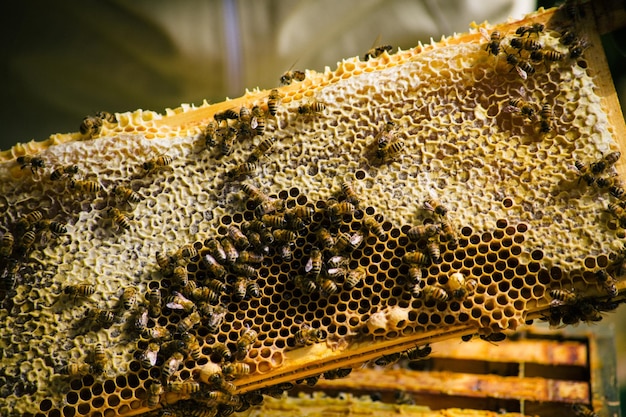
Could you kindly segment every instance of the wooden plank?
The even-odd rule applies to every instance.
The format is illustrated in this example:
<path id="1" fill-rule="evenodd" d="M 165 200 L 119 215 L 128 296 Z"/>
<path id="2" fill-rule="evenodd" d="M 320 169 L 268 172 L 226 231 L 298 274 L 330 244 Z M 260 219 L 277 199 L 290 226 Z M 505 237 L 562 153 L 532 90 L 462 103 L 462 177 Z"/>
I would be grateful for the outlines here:
<path id="1" fill-rule="evenodd" d="M 490 343 L 479 339 L 468 342 L 449 341 L 439 342 L 431 345 L 432 349 L 431 357 L 438 358 L 447 358 L 477 360 L 492 362 L 512 362 L 516 363 L 529 362 L 546 365 L 560 365 L 588 367 L 588 351 L 585 343 L 574 341 L 562 341 L 529 339 L 514 341 L 506 341 L 495 343 Z"/>
<path id="2" fill-rule="evenodd" d="M 492 398 L 509 399 L 544 402 L 588 403 L 590 390 L 589 383 L 582 381 L 573 381 L 539 378 L 505 377 L 494 375 L 481 375 L 456 373 L 447 371 L 435 372 L 409 371 L 401 369 L 369 369 L 354 369 L 349 378 L 334 380 L 320 379 L 316 385 L 316 389 L 342 391 L 346 390 L 397 391 L 404 391 L 410 394 L 424 394 L 471 397 L 478 398 Z"/>

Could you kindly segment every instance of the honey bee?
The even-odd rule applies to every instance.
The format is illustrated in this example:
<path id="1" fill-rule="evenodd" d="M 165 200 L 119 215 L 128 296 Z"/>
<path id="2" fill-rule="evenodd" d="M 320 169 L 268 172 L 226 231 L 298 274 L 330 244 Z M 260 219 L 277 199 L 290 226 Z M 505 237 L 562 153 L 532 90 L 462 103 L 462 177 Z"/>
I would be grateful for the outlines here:
<path id="1" fill-rule="evenodd" d="M 71 285 L 64 286 L 63 292 L 67 295 L 74 296 L 75 300 L 78 296 L 87 298 L 95 293 L 95 286 L 91 284 L 75 284 Z"/>
<path id="2" fill-rule="evenodd" d="M 247 327 L 247 328 L 243 329 L 237 342 L 237 353 L 239 357 L 245 357 L 252 347 L 256 341 L 258 336 L 257 332 L 251 328 Z"/>
<path id="3" fill-rule="evenodd" d="M 147 328 L 142 332 L 142 336 L 148 339 L 161 340 L 170 339 L 171 335 L 170 331 L 165 327 L 156 325 L 156 326 L 151 328 Z"/>
<path id="4" fill-rule="evenodd" d="M 395 138 L 395 134 L 394 130 L 395 124 L 391 121 L 387 121 L 382 129 L 378 133 L 375 138 L 375 140 L 378 149 L 386 148 L 390 142 L 392 142 Z"/>
<path id="5" fill-rule="evenodd" d="M 222 367 L 222 374 L 229 377 L 234 378 L 247 375 L 250 373 L 250 367 L 247 363 L 240 362 L 233 363 L 227 364 Z"/>
<path id="6" fill-rule="evenodd" d="M 610 297 L 615 297 L 619 294 L 616 286 L 616 280 L 604 270 L 598 270 L 596 273 L 596 278 Z"/>
<path id="7" fill-rule="evenodd" d="M 149 291 L 145 296 L 148 303 L 148 309 L 150 317 L 158 317 L 161 313 L 161 293 L 158 288 L 154 288 Z"/>
<path id="8" fill-rule="evenodd" d="M 276 242 L 279 243 L 289 243 L 293 241 L 297 238 L 297 234 L 293 231 L 284 229 L 277 229 L 279 230 L 274 230 L 272 233 Z"/>
<path id="9" fill-rule="evenodd" d="M 422 293 L 423 296 L 426 301 L 430 301 L 443 302 L 447 301 L 449 297 L 448 293 L 441 287 L 437 285 L 432 285 L 430 286 L 428 285 L 423 288 Z"/>
<path id="10" fill-rule="evenodd" d="M 93 363 L 92 369 L 95 373 L 99 374 L 103 372 L 107 362 L 107 356 L 104 347 L 101 343 L 97 343 L 94 348 Z"/>
<path id="11" fill-rule="evenodd" d="M 450 242 L 449 245 L 450 249 L 455 249 L 458 245 L 458 238 L 456 233 L 449 221 L 443 221 L 441 224 L 441 240 L 445 242 Z"/>
<path id="12" fill-rule="evenodd" d="M 271 116 L 275 116 L 277 112 L 278 108 L 278 105 L 282 97 L 277 89 L 272 89 L 269 94 L 267 103 L 268 109 L 268 111 Z"/>
<path id="13" fill-rule="evenodd" d="M 160 381 L 152 379 L 148 391 L 149 389 L 147 403 L 148 407 L 156 407 L 160 402 L 160 398 L 163 393 L 164 395 L 164 390 L 162 385 Z"/>
<path id="14" fill-rule="evenodd" d="M 357 268 L 349 271 L 345 278 L 345 282 L 344 283 L 347 289 L 351 289 L 357 286 L 359 282 L 363 281 L 366 275 L 366 271 L 362 266 Z"/>
<path id="15" fill-rule="evenodd" d="M 583 39 L 581 40 L 576 40 L 578 41 L 569 46 L 569 57 L 572 59 L 576 59 L 580 57 L 588 46 L 587 41 Z"/>
<path id="16" fill-rule="evenodd" d="M 609 203 L 607 209 L 607 211 L 614 215 L 618 220 L 620 224 L 621 225 L 626 222 L 626 210 L 623 208 L 618 204 L 613 203 Z"/>
<path id="17" fill-rule="evenodd" d="M 174 257 L 174 258 L 178 260 L 183 259 L 186 261 L 189 261 L 194 258 L 198 256 L 198 252 L 194 245 L 192 244 L 186 244 L 181 247 Z"/>
<path id="18" fill-rule="evenodd" d="M 220 151 L 223 156 L 227 156 L 230 155 L 233 149 L 236 138 L 237 130 L 231 126 L 226 126 L 219 129 L 217 133 L 220 139 Z"/>
<path id="19" fill-rule="evenodd" d="M 174 280 L 175 284 L 176 284 L 182 287 L 186 287 L 187 286 L 189 281 L 187 269 L 183 266 L 178 266 L 174 268 L 173 275 Z"/>
<path id="20" fill-rule="evenodd" d="M 322 253 L 317 247 L 313 247 L 310 252 L 310 256 L 304 268 L 305 272 L 310 279 L 315 280 L 319 275 L 321 271 L 322 265 Z"/>
<path id="21" fill-rule="evenodd" d="M 210 333 L 216 333 L 221 325 L 225 316 L 227 311 L 224 307 L 220 306 L 212 306 L 210 313 L 206 322 L 206 326 Z"/>
<path id="22" fill-rule="evenodd" d="M 613 165 L 618 161 L 622 154 L 618 151 L 616 151 L 608 154 L 602 158 L 590 164 L 590 168 L 592 173 L 596 175 L 600 174 Z"/>
<path id="23" fill-rule="evenodd" d="M 497 56 L 500 52 L 501 47 L 500 45 L 502 41 L 502 37 L 500 32 L 496 30 L 489 34 L 484 28 L 480 28 L 479 30 L 481 34 L 488 42 L 485 48 L 486 51 L 495 56 Z"/>
<path id="24" fill-rule="evenodd" d="M 221 343 L 216 343 L 218 344 L 213 345 L 211 349 L 213 353 L 217 355 L 220 359 L 220 361 L 231 361 L 232 357 L 232 354 L 230 350 L 225 344 Z M 215 374 L 218 375 L 220 374 Z"/>
<path id="25" fill-rule="evenodd" d="M 237 178 L 241 178 L 247 176 L 254 175 L 258 168 L 258 164 L 251 162 L 246 162 L 237 166 L 231 170 L 226 173 L 227 177 L 232 179 Z"/>
<path id="26" fill-rule="evenodd" d="M 15 238 L 14 238 L 13 234 L 8 231 L 6 231 L 3 235 L 0 241 L 0 257 L 9 257 L 12 253 L 15 242 Z"/>
<path id="27" fill-rule="evenodd" d="M 121 299 L 122 304 L 126 310 L 129 310 L 135 306 L 137 301 L 137 289 L 134 287 L 129 287 L 124 289 Z"/>
<path id="28" fill-rule="evenodd" d="M 338 268 L 329 268 L 324 271 L 326 277 L 331 279 L 332 280 L 336 281 L 345 278 L 347 271 L 345 268 L 341 267 L 336 267 Z"/>
<path id="29" fill-rule="evenodd" d="M 232 241 L 237 249 L 241 250 L 249 247 L 250 245 L 248 240 L 244 233 L 236 226 L 230 224 L 227 231 L 229 237 Z"/>
<path id="30" fill-rule="evenodd" d="M 167 277 L 172 275 L 174 268 L 175 261 L 169 256 L 165 253 L 160 251 L 156 251 L 155 255 L 157 263 L 163 275 Z"/>
<path id="31" fill-rule="evenodd" d="M 565 31 L 560 37 L 559 42 L 564 45 L 568 46 L 573 44 L 577 42 L 578 38 L 577 34 L 571 31 Z"/>
<path id="32" fill-rule="evenodd" d="M 467 295 L 471 295 L 475 290 L 477 286 L 477 281 L 474 279 L 467 279 L 462 273 L 456 272 L 449 276 L 447 284 L 447 288 L 451 294 L 453 298 L 460 299 L 464 299 Z"/>
<path id="33" fill-rule="evenodd" d="M 303 104 L 298 107 L 298 113 L 301 115 L 312 115 L 323 112 L 325 110 L 326 106 L 322 103 L 315 100 L 308 103 Z"/>
<path id="34" fill-rule="evenodd" d="M 255 214 L 258 218 L 262 218 L 264 215 L 268 215 L 274 213 L 278 210 L 282 210 L 284 207 L 284 200 L 280 199 L 269 198 L 266 200 L 261 202 L 255 209 Z M 281 224 L 281 227 L 287 226 Z M 272 219 L 269 216 L 268 219 Z M 275 220 L 279 220 L 276 217 Z"/>
<path id="35" fill-rule="evenodd" d="M 102 125 L 102 119 L 98 117 L 90 116 L 86 116 L 81 123 L 79 127 L 79 130 L 82 135 L 86 135 L 90 138 L 99 133 L 101 129 Z"/>
<path id="36" fill-rule="evenodd" d="M 204 244 L 208 249 L 210 254 L 214 259 L 216 261 L 221 264 L 226 263 L 227 260 L 226 253 L 221 243 L 216 238 L 213 238 L 205 240 Z"/>
<path id="37" fill-rule="evenodd" d="M 23 234 L 18 241 L 17 249 L 19 254 L 22 255 L 24 254 L 31 248 L 35 241 L 37 236 L 35 231 L 31 230 Z"/>
<path id="38" fill-rule="evenodd" d="M 162 154 L 154 158 L 144 162 L 142 165 L 146 175 L 153 172 L 153 171 L 167 167 L 173 162 L 173 157 L 166 155 Z"/>
<path id="39" fill-rule="evenodd" d="M 356 207 L 358 207 L 360 201 L 358 196 L 354 189 L 353 183 L 349 181 L 345 181 L 341 183 L 341 187 L 342 191 L 346 198 L 345 202 L 346 201 Z"/>
<path id="40" fill-rule="evenodd" d="M 532 119 L 535 115 L 535 105 L 526 101 L 520 97 L 509 99 L 509 105 L 503 109 L 504 111 L 513 113 L 514 112 L 519 113 L 528 119 Z M 524 96 L 525 92 L 522 87 L 520 90 L 520 95 Z"/>
<path id="41" fill-rule="evenodd" d="M 544 61 L 551 62 L 555 62 L 562 61 L 565 56 L 561 53 L 557 51 L 551 50 L 538 50 L 530 52 L 530 59 L 534 62 L 540 62 Z"/>
<path id="42" fill-rule="evenodd" d="M 408 291 L 411 295 L 412 298 L 417 298 L 415 299 L 421 298 L 422 294 L 422 290 L 419 282 L 413 284 L 409 286 Z"/>
<path id="43" fill-rule="evenodd" d="M 579 177 L 578 184 L 582 179 L 586 182 L 588 186 L 591 186 L 596 180 L 596 179 L 590 171 L 589 166 L 579 161 L 575 161 L 574 165 L 578 171 Z"/>
<path id="44" fill-rule="evenodd" d="M 353 368 L 339 368 L 334 370 L 325 372 L 323 374 L 324 378 L 328 380 L 343 378 L 347 377 L 351 372 Z"/>
<path id="45" fill-rule="evenodd" d="M 251 125 L 252 129 L 255 129 L 257 135 L 261 136 L 265 133 L 266 123 L 265 117 L 261 108 L 257 105 L 253 106 L 251 111 L 252 115 Z"/>
<path id="46" fill-rule="evenodd" d="M 332 235 L 328 230 L 328 229 L 322 227 L 316 231 L 316 238 L 322 249 L 328 249 L 334 246 L 335 244 L 335 240 Z"/>
<path id="47" fill-rule="evenodd" d="M 367 230 L 374 235 L 380 240 L 385 240 L 387 237 L 382 225 L 378 222 L 374 216 L 366 216 L 363 220 L 363 224 Z"/>
<path id="48" fill-rule="evenodd" d="M 113 188 L 113 191 L 117 199 L 122 202 L 137 203 L 142 202 L 143 198 L 140 194 L 124 186 L 118 185 Z"/>
<path id="49" fill-rule="evenodd" d="M 542 44 L 535 40 L 529 39 L 513 38 L 510 42 L 510 46 L 514 48 L 519 50 L 536 51 L 542 49 Z"/>
<path id="50" fill-rule="evenodd" d="M 382 46 L 373 47 L 366 52 L 364 56 L 364 61 L 368 61 L 369 59 L 376 58 L 381 55 L 385 52 L 389 53 L 393 48 L 391 45 L 380 45 Z"/>
<path id="51" fill-rule="evenodd" d="M 217 126 L 216 122 L 210 121 L 205 127 L 202 134 L 204 138 L 205 142 L 205 147 L 208 149 L 212 147 L 216 146 L 217 141 L 216 143 Z"/>
<path id="52" fill-rule="evenodd" d="M 512 68 L 511 70 L 515 69 L 518 74 L 522 79 L 526 80 L 529 74 L 535 73 L 535 68 L 527 62 L 516 56 L 512 54 L 507 54 L 507 59 L 506 57 L 507 62 Z"/>
<path id="53" fill-rule="evenodd" d="M 234 273 L 242 275 L 245 277 L 249 278 L 256 277 L 258 273 L 257 272 L 255 268 L 248 264 L 238 262 L 232 265 L 232 269 Z"/>
<path id="54" fill-rule="evenodd" d="M 426 345 L 422 348 L 418 347 L 420 346 L 415 346 L 406 350 L 404 353 L 409 360 L 413 361 L 423 359 L 432 353 L 432 349 L 430 345 Z"/>
<path id="55" fill-rule="evenodd" d="M 219 279 L 224 277 L 226 275 L 226 271 L 224 267 L 219 263 L 217 261 L 214 257 L 209 254 L 204 254 L 201 259 L 203 264 L 212 275 Z"/>
<path id="56" fill-rule="evenodd" d="M 141 353 L 140 358 L 141 363 L 144 368 L 150 368 L 155 366 L 158 357 L 158 353 L 160 349 L 160 344 L 153 342 L 148 344 L 146 349 Z"/>
<path id="57" fill-rule="evenodd" d="M 115 114 L 105 111 L 100 111 L 96 113 L 96 117 L 97 117 L 103 121 L 105 121 L 109 123 L 118 123 L 118 121 L 115 115 Z"/>
<path id="58" fill-rule="evenodd" d="M 65 224 L 58 222 L 45 219 L 46 220 L 39 220 L 35 225 L 35 229 L 38 233 L 44 230 L 49 230 L 52 234 L 56 236 L 64 234 L 67 234 L 67 228 Z"/>
<path id="59" fill-rule="evenodd" d="M 332 218 L 339 219 L 344 216 L 353 214 L 356 209 L 354 205 L 347 201 L 343 201 L 341 202 L 337 202 L 332 204 L 328 206 L 329 212 Z"/>
<path id="60" fill-rule="evenodd" d="M 180 293 L 176 291 L 173 291 L 171 296 L 167 297 L 165 300 L 165 306 L 173 310 L 182 310 L 188 313 L 194 311 L 195 311 L 196 307 L 194 303 L 190 300 L 185 297 Z"/>
<path id="61" fill-rule="evenodd" d="M 441 231 L 438 225 L 432 224 L 423 225 L 415 226 L 411 228 L 407 231 L 407 236 L 413 241 L 418 241 L 422 239 L 427 239 L 437 234 Z"/>
<path id="62" fill-rule="evenodd" d="M 406 405 L 415 405 L 415 400 L 411 394 L 405 391 L 396 391 L 394 395 L 395 404 Z"/>
<path id="63" fill-rule="evenodd" d="M 316 291 L 317 287 L 316 283 L 312 280 L 302 275 L 297 275 L 294 279 L 294 283 L 296 287 L 300 289 L 304 294 L 310 294 Z"/>
<path id="64" fill-rule="evenodd" d="M 426 248 L 430 258 L 433 262 L 439 262 L 441 259 L 441 254 L 439 242 L 435 240 L 432 240 L 427 243 Z"/>
<path id="65" fill-rule="evenodd" d="M 245 277 L 238 277 L 233 285 L 233 289 L 232 294 L 233 300 L 238 301 L 240 301 L 244 299 L 246 295 L 246 290 L 247 278 Z"/>
<path id="66" fill-rule="evenodd" d="M 256 281 L 250 280 L 248 280 L 246 286 L 246 293 L 249 297 L 254 298 L 258 298 L 262 295 L 261 294 L 260 288 Z"/>
<path id="67" fill-rule="evenodd" d="M 572 404 L 572 406 L 571 407 L 577 417 L 599 417 L 599 414 L 594 412 L 593 410 L 586 405 L 578 403 L 576 404 Z"/>
<path id="68" fill-rule="evenodd" d="M 117 321 L 117 317 L 113 311 L 94 308 L 96 309 L 91 309 L 87 311 L 87 316 L 95 320 L 96 323 L 106 328 L 110 326 Z"/>
<path id="69" fill-rule="evenodd" d="M 602 189 L 607 188 L 609 189 L 609 193 L 613 196 L 619 199 L 624 195 L 624 191 L 623 185 L 621 181 L 618 177 L 611 177 L 609 178 L 598 178 L 596 181 L 597 186 Z"/>
<path id="70" fill-rule="evenodd" d="M 246 251 L 242 251 L 239 255 L 239 262 L 247 263 L 252 264 L 259 264 L 263 262 L 264 256 L 263 254 L 255 253 L 257 252 Z"/>
<path id="71" fill-rule="evenodd" d="M 388 143 L 387 146 L 379 147 L 376 152 L 376 157 L 383 162 L 385 162 L 388 160 L 393 160 L 399 156 L 402 152 L 404 150 L 405 144 L 402 140 L 397 139 Z"/>
<path id="72" fill-rule="evenodd" d="M 551 304 L 552 308 L 566 304 L 571 305 L 576 304 L 580 297 L 572 290 L 554 289 L 550 290 L 549 294 L 552 299 Z"/>
<path id="73" fill-rule="evenodd" d="M 352 248 L 350 241 L 352 236 L 342 232 L 339 232 L 335 241 L 335 245 L 331 249 L 332 255 L 339 255 L 344 252 Z"/>
<path id="74" fill-rule="evenodd" d="M 408 276 L 409 282 L 415 285 L 420 283 L 423 277 L 422 270 L 420 267 L 416 266 L 410 266 L 408 272 Z"/>
<path id="75" fill-rule="evenodd" d="M 321 275 L 317 277 L 316 283 L 323 295 L 329 296 L 338 292 L 339 290 L 337 284 L 331 279 L 327 277 Z"/>
<path id="76" fill-rule="evenodd" d="M 226 284 L 216 279 L 210 279 L 206 284 L 207 287 L 216 292 L 221 293 L 226 291 Z"/>
<path id="77" fill-rule="evenodd" d="M 28 230 L 32 227 L 38 222 L 42 220 L 43 216 L 42 212 L 38 210 L 35 210 L 23 216 L 19 219 L 17 223 L 16 228 L 18 232 L 23 232 Z"/>
<path id="78" fill-rule="evenodd" d="M 169 382 L 167 385 L 168 391 L 178 393 L 182 395 L 190 395 L 194 393 L 199 392 L 201 388 L 200 383 L 191 381 L 178 381 L 174 382 Z"/>
<path id="79" fill-rule="evenodd" d="M 518 27 L 515 33 L 519 36 L 527 35 L 529 36 L 532 34 L 540 35 L 538 34 L 544 31 L 545 25 L 544 25 L 540 23 L 533 23 L 532 25 L 528 26 L 522 26 Z"/>
<path id="80" fill-rule="evenodd" d="M 394 354 L 384 355 L 374 360 L 374 364 L 378 366 L 385 367 L 393 364 L 399 361 L 401 357 L 401 353 L 392 353 Z"/>
<path id="81" fill-rule="evenodd" d="M 63 178 L 67 178 L 71 179 L 71 178 L 78 173 L 78 167 L 75 165 L 68 165 L 62 166 L 57 168 L 51 173 L 50 178 L 51 181 L 55 181 L 59 180 Z"/>
<path id="82" fill-rule="evenodd" d="M 173 374 L 176 373 L 184 358 L 181 352 L 174 352 L 171 357 L 170 357 L 164 362 L 161 374 L 166 380 L 170 379 Z"/>
<path id="83" fill-rule="evenodd" d="M 101 184 L 95 181 L 87 180 L 79 180 L 71 179 L 69 183 L 69 188 L 79 193 L 97 193 L 103 190 L 103 188 Z"/>
<path id="84" fill-rule="evenodd" d="M 540 112 L 540 131 L 543 133 L 548 133 L 551 131 L 552 109 L 550 105 L 544 104 Z"/>
<path id="85" fill-rule="evenodd" d="M 245 193 L 249 200 L 257 204 L 264 202 L 271 201 L 272 199 L 256 187 L 250 184 L 245 183 L 241 184 L 241 190 Z"/>
<path id="86" fill-rule="evenodd" d="M 236 387 L 232 382 L 228 381 L 219 373 L 215 373 L 209 377 L 209 381 L 213 386 L 215 388 L 223 392 L 231 395 L 235 393 Z"/>
<path id="87" fill-rule="evenodd" d="M 303 346 L 310 345 L 321 342 L 325 340 L 325 336 L 322 330 L 313 328 L 306 324 L 302 324 L 300 328 L 295 335 L 295 341 L 297 345 Z"/>
<path id="88" fill-rule="evenodd" d="M 245 139 L 252 138 L 256 133 L 252 127 L 252 114 L 250 109 L 242 105 L 239 112 L 239 130 L 238 137 L 241 139 Z"/>
<path id="89" fill-rule="evenodd" d="M 217 113 L 214 114 L 214 119 L 219 125 L 222 121 L 235 120 L 239 118 L 239 114 L 234 110 L 232 109 L 228 109 L 221 112 Z"/>
<path id="90" fill-rule="evenodd" d="M 420 251 L 416 251 L 414 252 L 408 252 L 403 255 L 403 261 L 408 264 L 421 266 L 422 265 L 428 265 L 429 259 L 427 255 Z"/>
<path id="91" fill-rule="evenodd" d="M 426 210 L 434 213 L 440 217 L 443 218 L 447 215 L 448 211 L 448 210 L 445 206 L 441 205 L 439 201 L 432 199 L 428 199 L 430 200 L 426 200 L 423 204 L 423 208 Z"/>
<path id="92" fill-rule="evenodd" d="M 286 72 L 280 77 L 280 83 L 283 85 L 290 85 L 293 81 L 297 81 L 299 82 L 304 81 L 305 77 L 306 77 L 305 72 L 297 70 L 293 70 L 292 72 L 291 70 Z"/>
<path id="93" fill-rule="evenodd" d="M 257 146 L 251 153 L 248 158 L 248 162 L 255 162 L 257 161 L 270 150 L 276 141 L 276 137 L 269 137 L 261 140 L 261 141 Z"/>
<path id="94" fill-rule="evenodd" d="M 131 230 L 131 222 L 129 218 L 116 207 L 109 207 L 107 211 L 108 216 L 112 221 L 114 223 L 120 228 L 126 230 Z"/>
<path id="95" fill-rule="evenodd" d="M 204 287 L 198 287 L 192 289 L 188 295 L 196 301 L 206 301 L 210 303 L 213 303 L 218 301 L 220 297 L 220 291 L 215 290 L 214 288 Z"/>
<path id="96" fill-rule="evenodd" d="M 89 364 L 83 363 L 72 362 L 60 368 L 59 373 L 65 375 L 72 377 L 77 377 L 81 376 L 86 375 L 92 372 L 91 366 Z"/>

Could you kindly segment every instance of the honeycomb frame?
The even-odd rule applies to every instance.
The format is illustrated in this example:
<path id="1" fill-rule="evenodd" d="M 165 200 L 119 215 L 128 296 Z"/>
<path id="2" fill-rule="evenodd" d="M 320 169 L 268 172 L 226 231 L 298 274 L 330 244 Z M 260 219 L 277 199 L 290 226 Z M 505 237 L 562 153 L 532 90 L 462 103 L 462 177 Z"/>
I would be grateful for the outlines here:
<path id="1" fill-rule="evenodd" d="M 361 363 L 441 339 L 477 333 L 488 339 L 541 317 L 555 326 L 599 319 L 623 300 L 609 294 L 626 286 L 620 274 L 623 257 L 621 217 L 615 205 L 622 200 L 601 187 L 586 184 L 576 161 L 592 166 L 620 148 L 615 138 L 625 131 L 622 117 L 603 110 L 617 104 L 587 2 L 573 24 L 583 49 L 576 59 L 563 41 L 567 8 L 545 11 L 493 28 L 477 25 L 471 33 L 362 61 L 358 58 L 343 60 L 335 71 L 307 72 L 304 80 L 277 89 L 279 99 L 272 101 L 273 92 L 255 90 L 238 99 L 198 107 L 185 105 L 161 115 L 148 111 L 115 114 L 116 122 L 96 120 L 96 130 L 51 137 L 47 142 L 18 145 L 2 155 L 7 160 L 0 165 L 3 247 L 8 247 L 8 234 L 16 237 L 2 257 L 2 360 L 0 408 L 21 416 L 138 415 L 152 410 L 208 407 L 204 415 L 225 414 L 252 405 L 261 389 L 321 374 L 331 377 Z M 545 49 L 564 55 L 558 62 L 534 64 L 525 77 L 502 54 L 492 55 L 481 31 L 501 30 L 505 50 L 518 27 L 544 21 L 547 30 L 518 37 L 539 40 Z M 252 129 L 265 124 L 264 135 L 244 134 L 239 110 L 257 105 L 261 113 Z M 624 163 L 619 158 L 596 175 L 608 181 L 623 175 Z M 219 259 L 212 239 L 234 245 L 233 260 Z M 528 118 L 510 102 L 516 98 L 530 103 L 536 114 Z M 77 164 L 78 176 L 67 170 L 50 179 L 55 169 Z M 320 270 L 309 264 L 316 248 L 321 251 Z M 250 328 L 257 334 L 248 345 L 240 340 Z M 553 107 L 551 116 L 538 116 L 545 102 Z M 335 243 L 327 246 L 318 231 L 325 230 Z M 221 143 L 205 148 L 212 135 L 222 136 Z M 263 257 L 242 261 L 252 248 Z M 43 159 L 43 169 L 32 159 L 15 161 L 24 156 Z M 338 266 L 332 265 L 334 255 L 344 257 Z M 541 132 L 544 120 L 549 120 L 549 132 Z M 216 133 L 205 130 L 216 119 Z M 312 339 L 299 332 L 319 331 Z M 353 284 L 347 275 L 361 271 Z M 422 260 L 408 262 L 407 253 Z"/>

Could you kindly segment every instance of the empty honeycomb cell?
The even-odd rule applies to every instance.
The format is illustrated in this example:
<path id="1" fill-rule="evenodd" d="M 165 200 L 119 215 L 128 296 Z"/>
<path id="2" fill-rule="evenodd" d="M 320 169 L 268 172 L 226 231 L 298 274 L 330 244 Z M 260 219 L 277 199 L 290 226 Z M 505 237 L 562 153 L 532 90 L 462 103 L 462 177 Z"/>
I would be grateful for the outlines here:
<path id="1" fill-rule="evenodd" d="M 76 412 L 75 408 L 71 406 L 64 406 L 62 412 L 63 410 L 63 416 L 66 417 L 71 417 L 75 416 Z"/>

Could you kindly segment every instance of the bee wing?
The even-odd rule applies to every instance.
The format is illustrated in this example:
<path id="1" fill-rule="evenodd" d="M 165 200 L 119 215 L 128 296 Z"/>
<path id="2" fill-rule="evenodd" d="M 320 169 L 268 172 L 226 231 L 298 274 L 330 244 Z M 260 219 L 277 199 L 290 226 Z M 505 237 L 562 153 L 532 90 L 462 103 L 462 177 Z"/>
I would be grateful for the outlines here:
<path id="1" fill-rule="evenodd" d="M 313 268 L 313 261 L 312 257 L 310 257 L 307 262 L 305 266 L 305 271 L 306 273 L 310 272 Z"/>
<path id="2" fill-rule="evenodd" d="M 362 242 L 364 238 L 364 237 L 361 233 L 357 232 L 356 233 L 351 236 L 350 236 L 349 240 L 351 245 L 355 247 L 358 247 Z"/>
<path id="3" fill-rule="evenodd" d="M 510 113 L 515 113 L 520 111 L 521 110 L 517 107 L 510 105 L 508 105 L 503 108 L 504 113 L 505 112 Z"/>
<path id="4" fill-rule="evenodd" d="M 174 310 L 184 310 L 185 308 L 181 302 L 183 301 L 179 300 L 173 300 L 165 304 L 167 307 Z"/>
<path id="5" fill-rule="evenodd" d="M 526 80 L 527 78 L 527 73 L 522 69 L 518 66 L 516 64 L 515 68 L 518 74 L 522 79 Z"/>
<path id="6" fill-rule="evenodd" d="M 484 39 L 487 41 L 490 41 L 491 39 L 491 38 L 488 32 L 485 28 L 481 27 L 480 29 L 479 27 L 479 31 Z"/>
<path id="7" fill-rule="evenodd" d="M 156 351 L 150 350 L 146 350 L 143 354 L 143 359 L 149 362 L 151 366 L 155 366 L 155 365 L 157 361 L 158 352 Z"/>
<path id="8" fill-rule="evenodd" d="M 250 124 L 251 129 L 256 129 L 258 126 L 258 118 L 255 116 L 254 115 L 251 119 Z"/>

